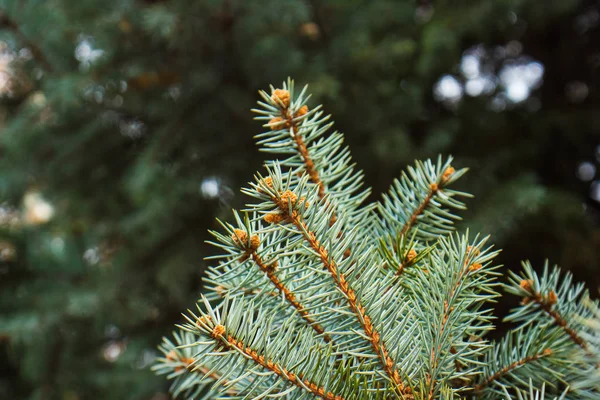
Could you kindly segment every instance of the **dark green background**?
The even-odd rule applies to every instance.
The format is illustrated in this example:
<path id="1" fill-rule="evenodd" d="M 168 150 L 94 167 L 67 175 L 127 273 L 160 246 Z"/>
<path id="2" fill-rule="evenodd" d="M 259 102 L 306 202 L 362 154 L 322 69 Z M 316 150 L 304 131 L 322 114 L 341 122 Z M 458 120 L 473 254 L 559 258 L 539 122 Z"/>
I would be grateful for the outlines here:
<path id="1" fill-rule="evenodd" d="M 156 1 L 112 0 L 0 0 L 0 76 L 10 76 L 9 83 L 0 88 L 0 399 L 165 399 L 167 384 L 148 370 L 158 343 L 200 295 L 204 257 L 213 251 L 203 243 L 217 216 L 225 218 L 245 201 L 239 191 L 264 161 L 251 138 L 262 129 L 250 113 L 258 92 L 291 76 L 314 92 L 312 105 L 322 103 L 346 138 L 377 199 L 408 163 L 442 153 L 456 156 L 456 167 L 469 166 L 471 171 L 457 186 L 475 195 L 460 227 L 491 234 L 493 242 L 503 249 L 498 261 L 513 269 L 526 257 L 539 266 L 546 257 L 572 271 L 596 293 L 598 285 L 599 207 L 592 177 L 577 179 L 580 162 L 597 167 L 600 141 L 599 84 L 600 51 L 599 2 L 570 0 L 376 1 L 334 0 Z M 460 68 L 463 55 L 479 47 L 486 74 L 494 80 L 511 66 L 538 62 L 545 68 L 541 82 L 522 103 L 507 102 L 501 82 L 491 93 L 450 102 L 435 97 L 436 82 L 449 73 L 463 86 L 467 80 Z M 26 224 L 24 194 L 40 193 L 54 208 L 54 217 L 46 224 Z M 220 182 L 217 198 L 203 196 L 201 184 L 213 178 Z"/>

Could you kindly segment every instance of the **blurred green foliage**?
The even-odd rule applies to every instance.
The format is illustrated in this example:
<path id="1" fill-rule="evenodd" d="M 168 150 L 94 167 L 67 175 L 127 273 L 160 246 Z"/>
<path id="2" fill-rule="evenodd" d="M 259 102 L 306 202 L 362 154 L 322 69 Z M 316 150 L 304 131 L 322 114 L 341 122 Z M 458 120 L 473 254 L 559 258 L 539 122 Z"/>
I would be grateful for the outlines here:
<path id="1" fill-rule="evenodd" d="M 458 165 L 472 168 L 462 187 L 476 195 L 463 225 L 488 234 L 503 251 L 501 261 L 514 268 L 523 257 L 538 261 L 547 257 L 571 270 L 594 289 L 598 286 L 600 232 L 598 222 L 599 187 L 577 169 L 586 160 L 587 171 L 595 167 L 596 148 L 600 143 L 599 83 L 600 49 L 599 9 L 596 1 L 559 0 L 459 0 L 449 1 L 267 0 L 144 0 L 0 0 L 0 287 L 0 398 L 55 399 L 165 399 L 166 382 L 147 370 L 160 339 L 199 296 L 208 229 L 215 226 L 214 218 L 245 201 L 237 190 L 261 167 L 262 157 L 254 146 L 252 135 L 260 131 L 249 110 L 257 99 L 256 90 L 291 76 L 300 84 L 308 83 L 316 98 L 335 118 L 375 194 L 381 193 L 406 164 L 441 153 L 455 155 Z M 543 67 L 543 76 L 516 102 L 507 76 L 525 66 Z M 465 67 L 465 55 L 474 54 L 488 88 L 474 96 L 467 90 L 473 77 Z"/>

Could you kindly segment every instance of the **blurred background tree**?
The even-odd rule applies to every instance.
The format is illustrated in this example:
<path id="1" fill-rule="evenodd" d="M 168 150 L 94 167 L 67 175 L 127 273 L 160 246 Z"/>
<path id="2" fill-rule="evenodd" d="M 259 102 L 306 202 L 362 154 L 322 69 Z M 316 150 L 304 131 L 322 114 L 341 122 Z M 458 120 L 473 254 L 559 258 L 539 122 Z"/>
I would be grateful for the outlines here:
<path id="1" fill-rule="evenodd" d="M 600 283 L 599 230 L 600 181 L 595 173 L 600 159 L 600 80 L 600 8 L 597 0 L 475 0 L 431 1 L 285 0 L 143 0 L 0 0 L 0 398 L 49 399 L 166 399 L 166 382 L 148 370 L 161 336 L 169 332 L 181 309 L 192 307 L 200 292 L 208 228 L 215 227 L 215 218 L 244 203 L 237 189 L 250 179 L 263 161 L 251 137 L 261 129 L 251 116 L 257 90 L 292 75 L 300 85 L 306 83 L 337 121 L 376 195 L 386 189 L 407 163 L 442 153 L 457 156 L 457 166 L 472 167 L 462 189 L 476 194 L 462 227 L 492 234 L 496 246 L 504 249 L 500 260 L 512 269 L 525 257 L 537 263 L 547 257 L 571 270 L 595 292 Z"/>

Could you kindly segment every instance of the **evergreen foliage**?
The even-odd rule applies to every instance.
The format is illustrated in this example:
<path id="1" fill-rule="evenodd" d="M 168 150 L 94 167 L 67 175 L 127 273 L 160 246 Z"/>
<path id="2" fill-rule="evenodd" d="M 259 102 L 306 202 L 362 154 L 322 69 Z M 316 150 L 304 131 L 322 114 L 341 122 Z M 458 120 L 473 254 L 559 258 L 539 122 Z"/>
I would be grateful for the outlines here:
<path id="1" fill-rule="evenodd" d="M 501 249 L 496 262 L 513 269 L 526 254 L 538 268 L 546 256 L 570 270 L 594 292 L 598 285 L 599 203 L 589 195 L 594 183 L 575 178 L 579 162 L 593 161 L 600 131 L 597 48 L 600 37 L 597 0 L 483 0 L 473 1 L 319 0 L 0 0 L 0 399 L 57 400 L 165 400 L 168 380 L 156 378 L 148 367 L 157 355 L 156 344 L 198 296 L 211 247 L 204 244 L 208 228 L 221 232 L 215 217 L 233 224 L 229 208 L 241 208 L 242 197 L 237 190 L 263 162 L 248 133 L 256 129 L 249 112 L 255 101 L 253 92 L 290 75 L 310 84 L 314 103 L 323 103 L 346 136 L 337 156 L 321 155 L 314 160 L 322 171 L 330 160 L 346 169 L 343 146 L 350 144 L 354 160 L 363 169 L 365 186 L 351 194 L 338 192 L 338 201 L 360 199 L 367 186 L 374 188 L 364 204 L 346 218 L 369 223 L 370 238 L 388 267 L 412 276 L 434 247 L 422 242 L 432 229 L 448 230 L 448 223 L 411 228 L 410 236 L 384 237 L 381 232 L 406 224 L 392 187 L 388 195 L 392 203 L 374 201 L 412 160 L 433 158 L 432 166 L 414 168 L 416 173 L 437 174 L 449 160 L 435 161 L 436 154 L 451 154 L 477 172 L 476 179 L 460 179 L 460 189 L 477 196 L 464 213 L 447 203 L 452 216 L 464 215 L 466 222 L 454 221 L 460 231 L 487 232 Z M 510 66 L 543 65 L 543 80 L 532 86 L 526 101 L 508 102 L 503 78 Z M 473 79 L 462 72 L 467 55 L 477 55 L 480 74 L 493 80 L 495 87 L 474 97 L 466 92 Z M 464 94 L 457 102 L 439 99 L 435 87 L 450 74 Z M 213 270 L 206 282 L 217 289 L 220 281 L 228 294 L 239 283 L 218 278 L 223 270 Z M 273 253 L 283 245 L 265 237 L 260 246 Z M 284 173 L 298 162 L 278 153 Z M 495 309 L 501 315 L 510 305 L 510 297 Z M 427 195 L 427 187 L 416 186 L 419 195 L 408 203 Z M 331 176 L 321 176 L 330 188 L 339 180 Z M 387 204 L 397 220 L 385 219 Z M 211 301 L 221 296 L 212 290 L 205 294 Z M 250 287 L 264 287 L 248 276 Z M 420 182 L 408 172 L 408 184 Z M 432 200 L 440 204 L 447 200 L 436 195 Z M 466 201 L 458 193 L 451 202 Z M 366 210 L 377 217 L 361 217 Z"/>
<path id="2" fill-rule="evenodd" d="M 291 79 L 280 88 L 261 93 L 260 108 L 255 110 L 267 131 L 256 136 L 265 152 L 285 158 L 266 162 L 266 172 L 258 175 L 243 192 L 251 199 L 243 213 L 234 211 L 234 224 L 222 223 L 222 231 L 212 232 L 220 254 L 209 258 L 217 264 L 209 268 L 207 283 L 211 293 L 200 300 L 196 311 L 188 311 L 173 340 L 165 338 L 155 370 L 173 380 L 171 392 L 183 398 L 276 398 L 370 399 L 545 398 L 599 398 L 600 380 L 588 378 L 597 374 L 597 327 L 593 319 L 598 302 L 591 301 L 582 284 L 573 284 L 571 276 L 546 265 L 541 276 L 526 262 L 521 273 L 513 273 L 504 291 L 522 297 L 522 303 L 505 318 L 515 325 L 501 340 L 493 340 L 489 334 L 494 328 L 492 305 L 498 300 L 500 268 L 494 260 L 499 252 L 486 243 L 488 238 L 452 232 L 456 213 L 466 207 L 458 198 L 468 196 L 451 188 L 467 169 L 454 169 L 447 160 L 418 162 L 395 183 L 381 202 L 366 205 L 361 173 L 355 169 L 340 132 L 329 133 L 332 123 L 319 106 L 308 109 L 306 87 L 298 94 Z"/>

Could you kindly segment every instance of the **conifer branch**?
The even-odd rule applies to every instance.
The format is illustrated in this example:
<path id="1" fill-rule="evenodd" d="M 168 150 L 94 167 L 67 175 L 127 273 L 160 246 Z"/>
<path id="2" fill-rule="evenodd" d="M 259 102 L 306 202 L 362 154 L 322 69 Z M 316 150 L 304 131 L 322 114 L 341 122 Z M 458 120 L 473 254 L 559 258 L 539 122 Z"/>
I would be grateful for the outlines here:
<path id="1" fill-rule="evenodd" d="M 299 118 L 303 117 L 308 112 L 308 108 L 305 104 L 294 114 L 290 107 L 290 91 L 283 89 L 277 89 L 273 91 L 271 99 L 278 105 L 281 117 L 277 117 L 270 121 L 273 127 L 277 129 L 283 124 L 290 129 L 298 151 L 304 163 L 306 172 L 314 184 L 318 186 L 318 193 L 319 199 L 323 199 L 326 193 L 324 185 L 315 166 L 299 129 Z"/>
<path id="2" fill-rule="evenodd" d="M 214 381 L 219 381 L 221 379 L 222 385 L 226 387 L 230 384 L 228 380 L 222 380 L 221 376 L 207 367 L 203 365 L 194 365 L 196 362 L 195 358 L 189 357 L 180 356 L 178 352 L 172 349 L 164 358 L 168 361 L 174 361 L 183 365 L 174 366 L 174 371 L 179 372 L 185 368 L 189 373 L 193 373 L 198 374 L 204 377 L 207 377 Z M 237 391 L 233 390 L 233 388 L 227 388 L 225 392 L 231 395 L 238 395 Z"/>
<path id="3" fill-rule="evenodd" d="M 351 220 L 359 220 L 366 215 L 370 207 L 359 209 L 371 190 L 361 190 L 363 183 L 363 175 L 361 171 L 355 171 L 350 152 L 344 141 L 343 135 L 336 131 L 324 137 L 333 124 L 329 115 L 324 115 L 320 105 L 309 110 L 307 103 L 311 95 L 305 95 L 307 86 L 297 95 L 294 89 L 294 80 L 288 79 L 279 90 L 271 86 L 271 94 L 259 90 L 263 101 L 258 102 L 261 108 L 251 110 L 261 116 L 255 118 L 268 122 L 262 125 L 270 130 L 257 135 L 262 151 L 278 154 L 285 154 L 286 158 L 276 161 L 286 168 L 292 168 L 295 179 L 305 173 L 309 176 L 310 183 L 318 187 L 319 201 L 327 196 L 336 204 L 336 211 L 331 217 L 330 225 L 333 225 L 342 212 Z M 267 165 L 273 165 L 271 160 Z"/>
<path id="4" fill-rule="evenodd" d="M 437 182 L 431 182 L 429 186 L 429 191 L 425 197 L 418 206 L 413 212 L 409 218 L 405 223 L 400 231 L 399 236 L 403 236 L 413 227 L 417 224 L 418 217 L 426 210 L 432 200 L 436 195 L 443 187 L 455 171 L 453 167 L 449 166 L 444 172 L 439 183 Z"/>
<path id="5" fill-rule="evenodd" d="M 537 304 L 548 316 L 552 318 L 554 324 L 559 327 L 568 335 L 571 340 L 589 354 L 589 349 L 587 344 L 583 338 L 573 329 L 568 324 L 566 320 L 554 307 L 558 300 L 558 298 L 555 292 L 551 290 L 547 296 L 543 296 L 533 288 L 533 282 L 529 280 L 522 280 L 520 283 L 520 287 L 525 290 L 528 294 L 524 299 L 524 303 L 533 302 Z"/>
<path id="6" fill-rule="evenodd" d="M 332 124 L 319 105 L 308 110 L 306 88 L 296 96 L 292 79 L 279 88 L 261 92 L 260 109 L 254 110 L 268 131 L 256 135 L 263 151 L 283 157 L 266 162 L 267 176 L 255 175 L 257 180 L 241 191 L 256 200 L 247 204 L 252 213 L 243 220 L 234 212 L 239 228 L 223 223 L 226 233 L 213 232 L 220 254 L 206 258 L 221 260 L 207 270 L 214 300 L 224 300 L 214 307 L 202 296 L 206 311 L 187 317 L 188 323 L 178 326 L 186 335 L 175 334 L 177 347 L 166 338 L 156 371 L 174 380 L 170 391 L 176 396 L 183 393 L 190 398 L 284 398 L 292 400 L 316 397 L 332 400 L 410 399 L 451 400 L 462 396 L 495 399 L 509 393 L 517 395 L 547 388 L 550 395 L 564 394 L 563 387 L 578 379 L 582 386 L 568 390 L 579 398 L 597 398 L 598 388 L 590 373 L 597 370 L 599 334 L 584 322 L 594 315 L 585 304 L 588 294 L 583 284 L 572 284 L 569 273 L 562 277 L 558 269 L 541 277 L 527 264 L 524 277 L 513 273 L 507 290 L 524 298 L 523 303 L 506 318 L 520 324 L 497 343 L 485 335 L 494 328 L 491 304 L 498 296 L 498 266 L 492 263 L 499 251 L 484 246 L 488 238 L 469 240 L 469 234 L 450 234 L 459 218 L 456 211 L 466 208 L 461 198 L 469 195 L 449 187 L 468 170 L 453 170 L 451 158 L 419 161 L 405 171 L 379 203 L 361 207 L 369 191 L 362 190 L 362 173 L 355 170 L 341 132 L 327 133 Z M 173 361 L 172 349 L 184 355 Z"/>
<path id="7" fill-rule="evenodd" d="M 517 369 L 522 366 L 526 364 L 531 363 L 548 356 L 552 355 L 552 350 L 548 348 L 539 353 L 529 356 L 523 358 L 517 361 L 516 361 L 484 379 L 481 383 L 477 384 L 473 389 L 474 393 L 477 395 L 481 393 L 483 389 L 489 385 L 493 382 L 498 380 L 505 375 L 512 371 Z"/>
<path id="8" fill-rule="evenodd" d="M 470 272 L 474 272 L 482 268 L 482 264 L 476 263 L 470 264 L 470 257 L 473 256 L 479 255 L 479 250 L 473 249 L 469 246 L 467 254 L 464 261 L 463 266 L 449 295 L 444 302 L 442 316 L 441 318 L 442 322 L 439 330 L 438 337 L 443 337 L 449 321 L 450 315 L 455 310 L 453 305 L 457 299 L 456 298 L 456 294 L 463 281 Z M 447 349 L 441 349 L 441 342 L 436 346 L 432 346 L 430 354 L 430 366 L 437 366 L 443 350 L 446 350 L 450 352 L 454 349 L 454 354 L 458 351 L 452 346 Z M 429 384 L 430 390 L 429 388 L 428 399 L 433 400 L 436 380 L 433 378 Z M 458 371 L 460 365 L 457 358 L 454 364 Z"/>
<path id="9" fill-rule="evenodd" d="M 219 348 L 233 350 L 237 353 L 278 377 L 281 381 L 299 388 L 319 398 L 327 400 L 344 400 L 344 397 L 333 392 L 305 378 L 302 373 L 297 374 L 284 367 L 274 360 L 269 359 L 268 355 L 263 354 L 252 345 L 252 339 L 256 344 L 257 338 L 249 338 L 243 333 L 235 333 L 236 329 L 232 328 L 226 327 L 226 322 L 219 320 L 214 311 L 209 309 L 209 303 L 205 300 L 208 310 L 211 315 L 202 313 L 202 315 L 198 317 L 192 314 L 190 315 L 197 320 L 195 322 L 186 315 L 186 319 L 194 324 L 180 327 L 209 338 L 212 340 L 215 350 L 220 351 Z M 237 320 L 238 327 L 248 328 L 244 325 L 251 321 Z M 252 310 L 248 310 L 250 313 L 245 316 L 252 315 Z M 263 338 L 258 340 L 264 343 Z M 263 321 L 264 316 L 259 321 Z M 232 306 L 231 311 L 235 308 Z M 273 390 L 272 386 L 269 390 Z"/>
<path id="10" fill-rule="evenodd" d="M 284 297 L 289 304 L 298 312 L 302 319 L 320 335 L 326 343 L 331 342 L 331 337 L 325 333 L 324 329 L 309 316 L 309 313 L 297 298 L 297 297 L 279 278 L 276 272 L 279 264 L 277 260 L 266 262 L 258 251 L 261 241 L 258 235 L 249 234 L 246 230 L 240 229 L 233 229 L 231 235 L 231 240 L 234 246 L 242 252 L 238 260 L 242 262 L 250 259 Z M 259 294 L 257 290 L 237 288 L 247 294 Z M 221 296 L 223 296 L 223 286 L 218 286 L 213 289 Z M 223 241 L 224 237 L 215 233 L 215 236 Z M 223 225 L 226 229 L 230 230 L 229 226 Z M 277 296 L 273 291 L 269 294 Z M 218 292 L 221 288 L 221 293 Z"/>
<path id="11" fill-rule="evenodd" d="M 267 266 L 255 250 L 251 254 L 252 259 L 262 272 L 263 271 L 276 288 L 282 293 L 287 301 L 297 310 L 300 315 L 306 322 L 310 326 L 320 335 L 322 335 L 325 342 L 331 342 L 331 337 L 325 333 L 324 329 L 310 317 L 308 312 L 296 298 L 296 297 L 278 278 L 275 273 L 276 266 L 272 264 Z"/>
<path id="12" fill-rule="evenodd" d="M 329 391 L 327 393 L 324 388 L 319 386 L 314 383 L 307 380 L 303 380 L 301 376 L 298 376 L 264 357 L 251 348 L 246 346 L 242 340 L 237 340 L 232 335 L 228 335 L 226 339 L 219 330 L 225 330 L 224 325 L 217 325 L 211 334 L 214 339 L 219 340 L 225 345 L 238 351 L 246 357 L 250 359 L 265 369 L 271 371 L 281 378 L 294 385 L 309 392 L 318 397 L 328 400 L 344 400 L 342 396 L 339 396 Z"/>
<path id="13" fill-rule="evenodd" d="M 369 339 L 370 344 L 372 348 L 377 355 L 384 370 L 394 384 L 397 391 L 403 395 L 411 396 L 411 388 L 403 383 L 399 372 L 397 371 L 395 361 L 391 358 L 380 333 L 376 330 L 371 321 L 371 317 L 367 314 L 366 309 L 361 303 L 354 290 L 346 279 L 343 273 L 338 270 L 336 261 L 331 258 L 328 252 L 322 244 L 318 240 L 316 235 L 306 223 L 304 219 L 299 212 L 295 211 L 290 212 L 290 205 L 294 205 L 297 200 L 297 196 L 289 190 L 280 194 L 279 198 L 273 197 L 270 199 L 277 205 L 280 214 L 284 220 L 294 225 L 313 251 L 317 254 L 323 266 L 330 274 L 336 285 L 347 300 L 350 308 L 355 315 L 365 334 Z"/>
<path id="14" fill-rule="evenodd" d="M 452 158 L 444 162 L 440 156 L 435 164 L 430 160 L 423 162 L 417 162 L 415 166 L 409 166 L 399 179 L 395 180 L 389 192 L 383 195 L 383 200 L 377 204 L 379 217 L 375 226 L 377 235 L 383 237 L 401 238 L 406 236 L 412 231 L 416 232 L 415 238 L 421 240 L 434 240 L 452 230 L 454 221 L 461 219 L 451 209 L 465 209 L 465 204 L 456 197 L 469 197 L 469 194 L 450 189 L 449 186 L 467 172 L 467 169 L 456 170 L 450 165 Z"/>

